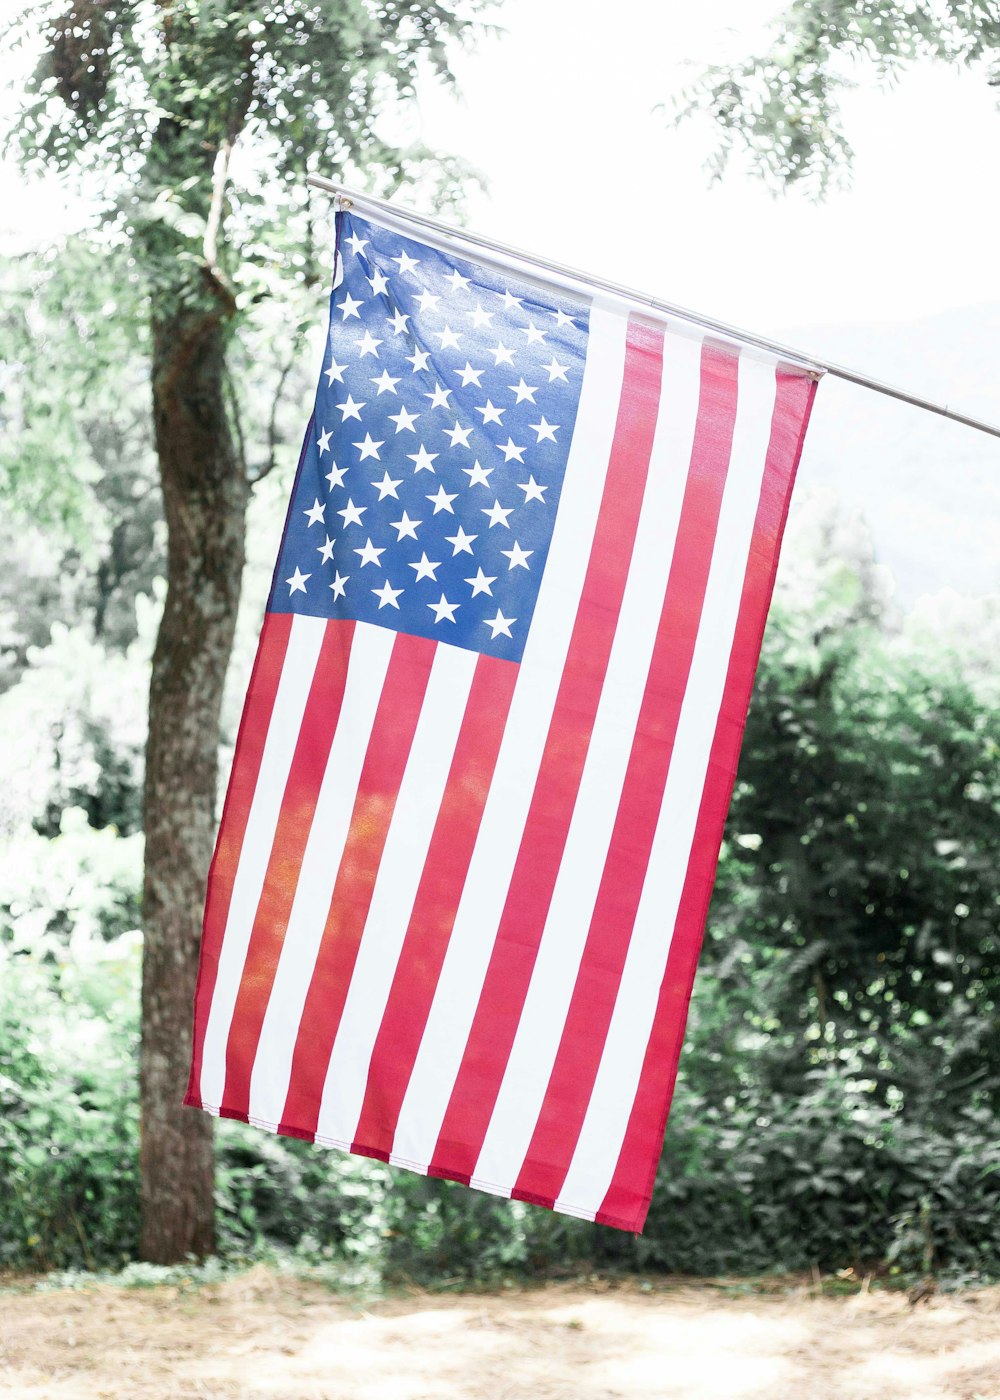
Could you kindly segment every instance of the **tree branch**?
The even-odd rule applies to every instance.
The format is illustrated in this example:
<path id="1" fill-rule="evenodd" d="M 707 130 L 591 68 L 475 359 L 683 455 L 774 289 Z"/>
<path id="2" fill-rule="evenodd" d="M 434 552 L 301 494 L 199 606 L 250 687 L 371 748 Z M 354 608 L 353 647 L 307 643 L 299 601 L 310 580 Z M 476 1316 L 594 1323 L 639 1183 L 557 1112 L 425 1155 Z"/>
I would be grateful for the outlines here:
<path id="1" fill-rule="evenodd" d="M 255 485 L 273 471 L 276 464 L 276 449 L 278 445 L 277 418 L 286 383 L 297 358 L 301 340 L 301 331 L 293 339 L 292 345 L 288 358 L 281 371 L 273 398 L 269 417 L 267 438 L 268 456 L 249 478 L 251 485 Z"/>

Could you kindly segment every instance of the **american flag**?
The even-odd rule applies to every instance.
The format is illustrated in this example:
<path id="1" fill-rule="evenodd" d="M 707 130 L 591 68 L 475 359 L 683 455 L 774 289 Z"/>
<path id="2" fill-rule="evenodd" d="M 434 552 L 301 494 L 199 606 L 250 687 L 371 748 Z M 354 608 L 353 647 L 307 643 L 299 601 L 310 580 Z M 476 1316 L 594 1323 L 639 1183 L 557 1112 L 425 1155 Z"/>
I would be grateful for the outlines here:
<path id="1" fill-rule="evenodd" d="M 787 506 L 817 379 L 807 370 L 569 281 L 541 279 L 524 265 L 390 217 L 338 214 L 338 260 L 322 374 L 290 502 L 209 882 L 187 1104 L 623 1229 L 641 1230 L 648 1209 Z"/>

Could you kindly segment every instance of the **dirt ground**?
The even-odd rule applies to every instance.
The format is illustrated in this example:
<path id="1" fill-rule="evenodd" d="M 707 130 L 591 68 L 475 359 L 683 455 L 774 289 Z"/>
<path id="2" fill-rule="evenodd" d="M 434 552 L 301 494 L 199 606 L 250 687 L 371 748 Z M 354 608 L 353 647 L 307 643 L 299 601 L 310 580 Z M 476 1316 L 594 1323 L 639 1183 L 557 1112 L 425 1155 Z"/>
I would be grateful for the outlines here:
<path id="1" fill-rule="evenodd" d="M 904 1294 L 876 1291 L 849 1297 L 818 1296 L 808 1285 L 776 1293 L 686 1282 L 559 1284 L 487 1294 L 411 1294 L 365 1302 L 260 1268 L 212 1286 L 129 1289 L 96 1284 L 83 1289 L 0 1294 L 0 1395 L 35 1400 L 118 1397 L 140 1400 L 192 1397 L 249 1397 L 270 1400 L 668 1400 L 740 1400 L 765 1396 L 770 1400 L 935 1400 L 939 1397 L 1000 1400 L 1000 1288 L 938 1297 L 911 1309 Z"/>

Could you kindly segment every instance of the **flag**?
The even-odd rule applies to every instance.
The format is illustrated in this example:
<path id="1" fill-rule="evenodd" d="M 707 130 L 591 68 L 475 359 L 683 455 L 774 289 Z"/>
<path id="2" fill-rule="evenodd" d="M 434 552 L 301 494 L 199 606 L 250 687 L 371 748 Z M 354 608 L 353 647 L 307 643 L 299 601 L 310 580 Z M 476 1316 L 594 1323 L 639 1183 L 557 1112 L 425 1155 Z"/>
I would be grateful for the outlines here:
<path id="1" fill-rule="evenodd" d="M 290 503 L 241 727 L 208 889 L 187 1103 L 222 1115 L 634 1232 L 647 1214 L 790 491 L 816 384 L 814 372 L 623 300 L 380 212 L 378 219 L 342 211 L 324 363 Z"/>

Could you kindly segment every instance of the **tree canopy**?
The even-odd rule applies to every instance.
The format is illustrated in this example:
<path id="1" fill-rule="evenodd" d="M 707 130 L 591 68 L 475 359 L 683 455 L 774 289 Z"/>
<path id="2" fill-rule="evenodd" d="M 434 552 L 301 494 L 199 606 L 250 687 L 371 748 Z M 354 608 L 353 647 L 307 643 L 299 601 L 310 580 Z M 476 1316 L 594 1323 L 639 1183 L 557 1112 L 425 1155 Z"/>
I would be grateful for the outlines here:
<path id="1" fill-rule="evenodd" d="M 688 96 L 683 112 L 704 111 L 717 122 L 722 138 L 712 162 L 715 175 L 720 177 L 733 151 L 743 151 L 755 173 L 774 188 L 796 186 L 821 195 L 833 181 L 845 178 L 854 154 L 843 124 L 840 102 L 843 94 L 855 86 L 854 72 L 866 66 L 885 84 L 893 83 L 916 59 L 936 59 L 973 69 L 994 86 L 1000 84 L 1000 6 L 992 0 L 794 0 L 775 22 L 772 47 L 735 64 L 711 67 Z"/>

